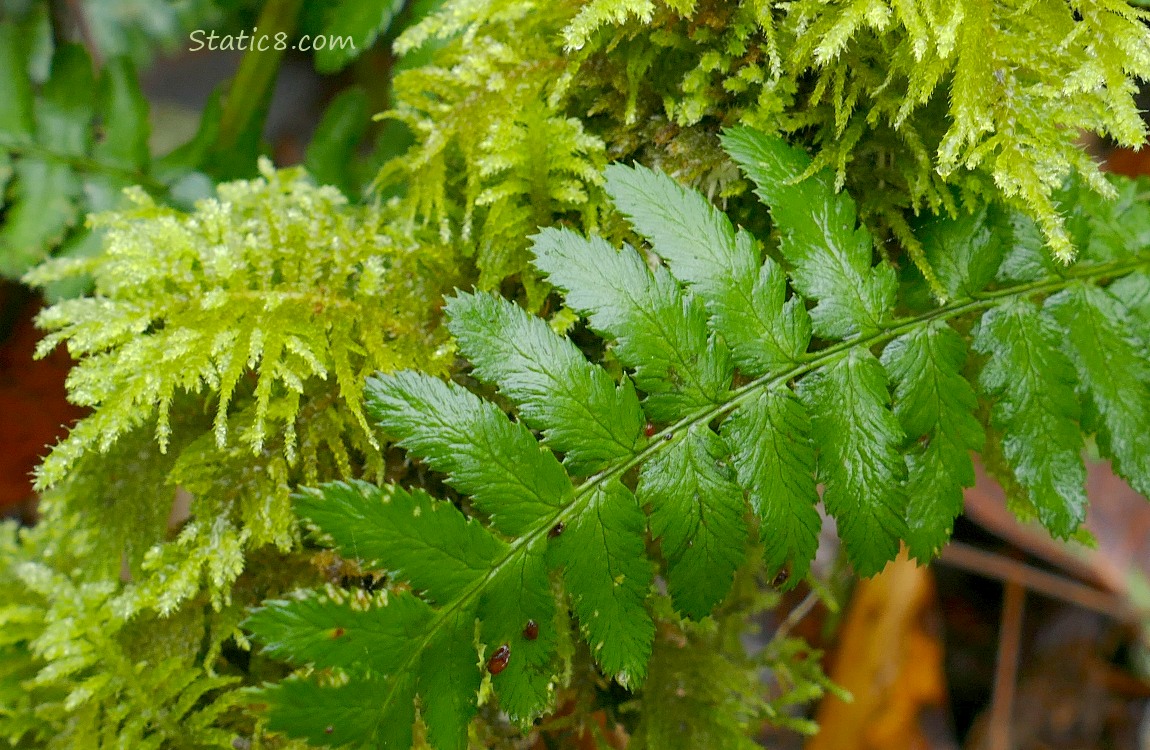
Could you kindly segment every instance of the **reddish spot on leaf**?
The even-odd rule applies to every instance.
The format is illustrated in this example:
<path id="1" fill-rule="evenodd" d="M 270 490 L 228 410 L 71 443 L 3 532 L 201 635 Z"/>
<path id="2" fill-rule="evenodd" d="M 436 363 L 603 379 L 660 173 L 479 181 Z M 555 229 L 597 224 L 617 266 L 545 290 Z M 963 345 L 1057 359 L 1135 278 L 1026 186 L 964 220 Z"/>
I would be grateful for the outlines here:
<path id="1" fill-rule="evenodd" d="M 346 634 L 346 630 L 341 627 L 336 627 L 332 632 L 332 639 L 336 639 L 341 637 Z"/>
<path id="2" fill-rule="evenodd" d="M 496 650 L 487 662 L 488 671 L 493 675 L 497 675 L 505 669 L 508 663 L 510 655 L 510 649 L 509 645 L 505 643 Z"/>

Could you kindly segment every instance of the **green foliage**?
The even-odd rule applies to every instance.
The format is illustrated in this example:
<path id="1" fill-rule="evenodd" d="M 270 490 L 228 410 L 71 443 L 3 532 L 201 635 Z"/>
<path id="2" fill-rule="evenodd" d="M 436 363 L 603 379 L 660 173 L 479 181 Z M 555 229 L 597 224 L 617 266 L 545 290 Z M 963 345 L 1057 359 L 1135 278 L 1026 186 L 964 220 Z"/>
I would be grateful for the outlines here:
<path id="1" fill-rule="evenodd" d="M 71 748 L 127 745 L 140 748 L 227 746 L 234 734 L 216 725 L 221 716 L 236 709 L 238 694 L 227 689 L 239 680 L 233 675 L 217 675 L 199 663 L 203 639 L 220 640 L 213 628 L 224 627 L 226 637 L 235 626 L 237 609 L 218 619 L 190 609 L 173 618 L 136 617 L 112 581 L 93 580 L 85 573 L 86 557 L 97 552 L 87 529 L 59 521 L 17 534 L 9 525 L 0 527 L 0 548 L 3 552 L 0 583 L 10 595 L 0 607 L 0 657 L 4 665 L 0 683 L 0 737 L 19 747 Z"/>
<path id="2" fill-rule="evenodd" d="M 925 561 L 946 541 L 963 488 L 974 482 L 968 451 L 980 448 L 987 430 L 1002 447 L 1019 496 L 1057 536 L 1072 535 L 1082 517 L 1082 437 L 1098 430 L 1100 447 L 1136 485 L 1147 482 L 1143 432 L 1115 405 L 1148 385 L 1115 377 L 1116 362 L 1134 362 L 1145 349 L 1126 323 L 1131 314 L 1107 286 L 1150 265 L 1147 246 L 1111 241 L 1150 228 L 1145 211 L 1085 202 L 1074 226 L 1098 239 L 1070 271 L 1050 263 L 1029 218 L 938 220 L 921 232 L 930 245 L 967 241 L 966 255 L 939 275 L 955 300 L 915 310 L 897 307 L 893 271 L 887 261 L 872 262 L 873 240 L 826 171 L 802 182 L 812 160 L 803 151 L 755 130 L 735 129 L 723 139 L 770 209 L 774 240 L 766 259 L 757 240 L 671 178 L 643 167 L 612 167 L 606 187 L 651 252 L 549 228 L 533 237 L 536 268 L 606 342 L 610 359 L 624 368 L 617 380 L 550 327 L 510 302 L 481 293 L 456 295 L 447 305 L 448 326 L 475 367 L 471 374 L 513 404 L 513 415 L 459 385 L 411 371 L 369 380 L 367 410 L 382 429 L 464 496 L 452 503 L 394 485 L 328 484 L 300 495 L 299 508 L 345 554 L 388 571 L 390 590 L 361 606 L 315 595 L 269 602 L 246 623 L 274 654 L 317 670 L 263 691 L 276 729 L 334 745 L 411 744 L 416 716 L 437 748 L 465 748 L 468 722 L 489 687 L 510 716 L 524 722 L 551 708 L 563 671 L 555 640 L 526 638 L 524 623 L 553 623 L 556 604 L 568 603 L 594 661 L 604 675 L 666 710 L 666 683 L 703 668 L 728 669 L 715 657 L 670 651 L 660 628 L 682 616 L 703 623 L 721 613 L 750 547 L 771 576 L 786 564 L 804 572 L 814 554 L 818 527 L 816 480 L 856 573 L 872 576 L 897 555 L 903 539 Z M 640 743 L 670 736 L 669 720 L 722 735 L 712 746 L 744 747 L 739 701 L 754 703 L 752 687 L 738 688 L 737 668 L 721 697 L 700 689 L 672 716 L 642 715 Z M 334 692 L 380 695 L 368 719 L 357 718 L 339 735 L 325 730 L 347 713 L 298 712 L 299 705 L 331 706 Z M 753 343 L 733 329 L 742 354 L 732 355 L 727 340 L 730 321 L 795 321 L 788 332 Z M 974 386 L 991 405 L 988 425 L 980 424 Z M 707 721 L 712 702 L 733 701 L 721 720 Z M 667 584 L 667 599 L 653 591 L 655 570 Z M 1094 416 L 1079 420 L 1078 389 Z M 961 333 L 972 327 L 976 360 Z"/>
<path id="3" fill-rule="evenodd" d="M 803 641 L 779 632 L 755 653 L 748 653 L 742 642 L 751 626 L 747 619 L 778 605 L 778 594 L 770 590 L 761 579 L 746 569 L 737 576 L 732 595 L 711 618 L 698 622 L 679 619 L 669 612 L 660 612 L 660 629 L 656 639 L 646 686 L 635 702 L 640 716 L 628 746 L 649 749 L 687 750 L 699 747 L 746 750 L 761 747 L 752 739 L 763 721 L 804 734 L 815 734 L 815 722 L 790 716 L 787 709 L 813 701 L 830 692 L 845 698 L 843 692 L 828 682 L 819 665 L 822 655 Z M 778 688 L 765 691 L 759 676 L 768 669 Z"/>
<path id="4" fill-rule="evenodd" d="M 87 53 L 78 45 L 63 45 L 53 53 L 48 79 L 35 88 L 28 67 L 33 23 L 0 22 L 0 99 L 0 206 L 4 211 L 0 232 L 0 273 L 14 279 L 58 249 L 65 256 L 89 256 L 99 248 L 99 238 L 84 228 L 83 217 L 86 212 L 109 210 L 121 205 L 121 189 L 142 182 L 158 189 L 146 174 L 149 166 L 147 109 L 131 64 L 125 59 L 111 60 L 96 77 Z"/>
<path id="5" fill-rule="evenodd" d="M 368 373 L 416 363 L 433 368 L 441 354 L 426 324 L 432 311 L 420 301 L 434 297 L 438 269 L 432 256 L 416 256 L 390 238 L 374 209 L 350 211 L 336 189 L 312 187 L 298 170 L 275 171 L 265 164 L 262 179 L 221 185 L 218 198 L 201 202 L 191 215 L 158 206 L 137 191 L 133 209 L 97 219 L 110 229 L 104 254 L 90 259 L 59 260 L 36 269 L 28 279 L 42 285 L 87 273 L 94 281 L 96 296 L 62 302 L 40 314 L 39 324 L 51 332 L 40 344 L 41 355 L 64 342 L 78 363 L 68 378 L 71 399 L 92 410 L 48 456 L 37 473 L 40 488 L 86 482 L 97 473 L 91 462 L 131 437 L 141 435 L 129 452 L 160 462 L 159 482 L 187 488 L 218 512 L 203 517 L 221 522 L 239 510 L 242 527 L 227 527 L 222 540 L 208 521 L 189 525 L 179 539 L 217 548 L 274 543 L 285 551 L 295 543 L 288 497 L 291 476 L 318 477 L 328 466 L 349 477 L 360 463 L 373 472 L 383 471 L 379 443 L 368 431 L 360 397 Z M 265 467 L 261 477 L 238 483 L 228 473 L 254 458 Z M 213 404 L 210 426 L 187 410 L 188 399 Z M 123 486 L 125 516 L 132 500 L 144 503 L 153 486 L 143 484 L 144 497 Z M 96 491 L 89 483 L 81 495 L 108 494 L 115 485 Z M 389 292 L 400 287 L 412 295 L 402 299 Z M 173 422 L 172 409 L 180 406 L 182 424 Z M 169 444 L 180 452 L 168 460 Z M 222 574 L 221 586 L 235 576 Z"/>
<path id="6" fill-rule="evenodd" d="M 593 167 L 606 159 L 637 159 L 715 195 L 739 200 L 745 185 L 714 142 L 719 129 L 739 122 L 788 137 L 818 154 L 804 178 L 831 166 L 836 187 L 847 186 L 859 199 L 861 220 L 883 241 L 895 239 L 942 295 L 905 213 L 944 213 L 956 219 L 965 209 L 1003 198 L 1036 219 L 1051 251 L 1065 262 L 1076 250 L 1054 196 L 1067 174 L 1077 173 L 1102 194 L 1113 193 L 1074 138 L 1085 129 L 1134 147 L 1146 136 L 1133 97 L 1137 80 L 1150 77 L 1146 11 L 1119 0 L 1012 2 L 912 0 L 902 1 L 646 0 L 454 0 L 400 37 L 397 48 L 403 54 L 438 41 L 443 46 L 430 65 L 399 75 L 392 115 L 409 125 L 417 142 L 407 154 L 384 169 L 381 181 L 408 186 L 402 203 L 413 228 L 427 225 L 459 241 L 476 259 L 486 289 L 529 267 L 520 238 L 550 220 L 577 220 L 587 232 L 599 228 L 606 204 Z M 491 169 L 511 160 L 533 167 L 528 176 Z M 505 206 L 477 198 L 494 195 L 514 196 Z"/>
<path id="7" fill-rule="evenodd" d="M 1060 332 L 1033 302 L 1015 300 L 983 316 L 974 346 L 989 357 L 980 377 L 982 387 L 995 398 L 991 424 L 1002 432 L 1004 453 L 1044 524 L 1054 533 L 1067 537 L 1085 517 L 1085 469 L 1081 460 L 1083 441 L 1078 423 L 1079 406 L 1074 394 L 1075 377 L 1072 365 L 1059 347 Z"/>
<path id="8" fill-rule="evenodd" d="M 133 61 L 146 61 L 152 52 L 198 24 L 201 30 L 222 24 L 223 37 L 234 37 L 242 8 L 219 9 L 204 1 L 148 4 L 124 0 L 105 0 L 49 13 L 49 2 L 12 2 L 0 25 L 0 245 L 0 274 L 15 279 L 48 256 L 89 257 L 101 251 L 100 231 L 86 225 L 85 216 L 126 207 L 123 191 L 135 185 L 160 203 L 186 208 L 210 193 L 213 180 L 255 176 L 262 152 L 261 132 L 280 58 L 274 49 L 247 53 L 221 107 L 219 93 L 205 108 L 200 129 L 190 142 L 157 159 L 149 152 L 149 109 L 138 83 Z M 437 7 L 436 2 L 355 2 L 312 4 L 301 13 L 301 0 L 269 4 L 256 22 L 241 29 L 250 39 L 252 26 L 274 39 L 277 33 L 296 37 L 299 18 L 318 14 L 323 19 L 310 36 L 344 40 L 315 53 L 315 64 L 322 72 L 336 72 L 367 51 L 396 22 L 391 36 Z M 351 163 L 369 128 L 368 101 L 362 89 L 350 89 L 334 103 L 308 150 L 307 165 L 321 182 L 335 185 L 357 200 L 379 165 L 379 158 L 355 167 Z M 86 279 L 78 277 L 49 288 L 50 298 L 73 297 L 86 289 Z M 84 44 L 53 41 L 73 39 L 72 26 L 85 30 Z M 387 81 L 370 76 L 386 97 Z"/>
<path id="9" fill-rule="evenodd" d="M 946 323 L 934 322 L 897 338 L 883 350 L 882 363 L 889 374 L 893 387 L 894 410 L 908 438 L 915 440 L 918 447 L 907 454 L 909 473 L 907 484 L 907 542 L 910 553 L 925 562 L 938 552 L 947 537 L 946 529 L 932 520 L 941 517 L 957 518 L 963 507 L 963 488 L 974 485 L 974 470 L 969 452 L 982 449 L 984 437 L 982 427 L 974 417 L 977 401 L 974 390 L 962 375 L 968 352 L 964 339 Z"/>
<path id="10" fill-rule="evenodd" d="M 73 356 L 81 360 L 69 378 L 72 401 L 97 409 L 57 448 L 40 469 L 42 486 L 60 482 L 76 459 L 91 447 L 104 451 L 121 436 L 153 420 L 160 448 L 165 449 L 171 431 L 169 411 L 177 392 L 199 393 L 208 388 L 219 393 L 214 426 L 217 446 L 227 445 L 231 401 L 250 367 L 258 374 L 253 384 L 254 410 L 239 439 L 257 453 L 262 449 L 272 424 L 285 430 L 284 451 L 294 461 L 298 440 L 294 427 L 306 381 L 334 380 L 343 395 L 343 406 L 353 419 L 366 427 L 357 394 L 369 372 L 415 358 L 426 343 L 414 335 L 423 322 L 424 310 L 403 310 L 378 300 L 389 272 L 404 259 L 385 235 L 377 214 L 342 212 L 345 201 L 336 190 L 309 186 L 298 171 L 275 172 L 265 163 L 263 179 L 220 186 L 218 199 L 201 202 L 192 216 L 157 206 L 141 193 L 134 193 L 135 209 L 96 220 L 111 230 L 104 254 L 95 259 L 57 262 L 38 269 L 27 278 L 40 286 L 86 272 L 93 277 L 96 296 L 62 303 L 41 315 L 39 325 L 51 332 L 40 344 L 41 356 L 66 341 Z"/>
<path id="11" fill-rule="evenodd" d="M 787 723 L 786 705 L 819 697 L 827 681 L 791 638 L 749 655 L 739 638 L 764 601 L 747 595 L 784 567 L 802 580 L 817 549 L 823 503 L 857 572 L 875 573 L 903 542 L 924 561 L 945 543 L 978 449 L 1006 483 L 1013 508 L 1068 536 L 1084 513 L 1080 448 L 1089 435 L 1135 488 L 1150 489 L 1146 352 L 1150 319 L 1150 206 L 1139 183 L 1104 180 L 1072 139 L 1081 128 L 1133 145 L 1145 134 L 1130 95 L 1150 70 L 1144 12 L 1119 1 L 871 0 L 475 0 L 309 3 L 265 3 L 260 30 L 352 35 L 356 47 L 316 54 L 316 67 L 347 72 L 364 84 L 335 98 L 305 154 L 308 171 L 354 201 L 381 160 L 413 146 L 377 174 L 378 204 L 353 208 L 337 191 L 270 168 L 183 213 L 222 176 L 254 176 L 278 55 L 246 54 L 227 95 L 214 97 L 193 140 L 161 160 L 148 155 L 146 111 L 128 62 L 115 58 L 96 71 L 78 46 L 53 46 L 49 19 L 39 4 L 0 23 L 0 271 L 13 276 L 50 254 L 66 256 L 27 277 L 61 297 L 94 283 L 97 295 L 53 306 L 41 320 L 79 360 L 68 387 L 90 411 L 40 469 L 45 525 L 0 543 L 0 733 L 29 746 L 259 746 L 265 725 L 316 744 L 458 747 L 521 727 L 571 699 L 581 711 L 614 680 L 637 693 L 619 712 L 637 747 L 743 747 L 760 720 Z M 133 55 L 170 33 L 177 10 L 149 9 L 144 35 L 93 27 L 96 47 Z M 447 326 L 474 380 L 462 374 L 437 326 L 441 291 L 472 283 L 518 300 L 461 292 L 446 303 Z M 302 483 L 298 506 L 339 552 L 303 550 L 289 496 Z M 267 721 L 246 715 L 236 686 L 266 682 Z M 266 649 L 240 659 L 244 608 L 272 596 L 250 620 Z M 383 592 L 343 590 L 333 583 L 366 570 L 388 573 Z M 785 689 L 767 700 L 757 674 L 766 665 Z M 390 98 L 387 126 L 372 130 L 365 116 Z M 557 288 L 567 304 L 548 324 L 527 311 L 555 310 Z M 397 62 L 394 92 L 373 72 Z M 269 656 L 302 665 L 289 680 Z M 381 49 L 399 34 L 398 62 Z M 419 462 L 383 447 L 394 438 Z M 84 214 L 119 209 L 85 225 Z"/>
<path id="12" fill-rule="evenodd" d="M 316 52 L 316 68 L 324 73 L 336 73 L 371 46 L 381 33 L 386 31 L 397 15 L 403 10 L 406 0 L 390 0 L 386 2 L 374 2 L 370 0 L 340 0 L 330 6 L 326 15 L 322 33 L 327 36 L 342 39 L 349 36 L 352 43 L 346 46 L 340 44 L 326 47 Z"/>
<path id="13" fill-rule="evenodd" d="M 447 351 L 433 326 L 434 300 L 451 278 L 435 254 L 405 245 L 382 222 L 378 208 L 352 208 L 335 188 L 313 186 L 299 169 L 276 171 L 266 164 L 260 179 L 220 185 L 217 198 L 200 202 L 191 214 L 157 205 L 140 191 L 133 192 L 134 207 L 93 220 L 108 229 L 103 254 L 86 259 L 59 259 L 32 271 L 28 279 L 45 285 L 87 274 L 93 281 L 96 295 L 58 303 L 41 313 L 40 323 L 52 331 L 40 352 L 64 343 L 78 361 L 68 383 L 73 400 L 91 410 L 50 454 L 39 471 L 44 522 L 0 554 L 0 621 L 24 624 L 5 628 L 4 650 L 22 653 L 20 670 L 0 675 L 0 696 L 29 686 L 29 698 L 0 703 L 5 736 L 65 748 L 76 736 L 145 747 L 230 746 L 234 738 L 259 737 L 263 730 L 242 714 L 237 685 L 281 676 L 275 667 L 242 670 L 220 655 L 226 644 L 242 637 L 236 628 L 246 607 L 293 586 L 312 585 L 352 567 L 337 560 L 308 568 L 289 497 L 296 484 L 367 476 L 380 482 L 386 470 L 382 444 L 368 431 L 362 396 L 367 374 L 406 365 L 441 372 Z"/>

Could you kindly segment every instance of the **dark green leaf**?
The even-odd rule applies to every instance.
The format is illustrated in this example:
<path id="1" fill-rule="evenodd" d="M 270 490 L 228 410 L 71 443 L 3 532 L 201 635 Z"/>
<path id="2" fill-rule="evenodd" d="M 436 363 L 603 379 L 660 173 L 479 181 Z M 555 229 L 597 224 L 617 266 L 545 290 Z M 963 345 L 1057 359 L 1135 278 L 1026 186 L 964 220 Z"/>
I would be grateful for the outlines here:
<path id="1" fill-rule="evenodd" d="M 260 639 L 267 654 L 301 665 L 313 663 L 343 669 L 360 676 L 370 673 L 393 674 L 402 667 L 408 657 L 407 644 L 422 633 L 433 617 L 433 609 L 412 593 L 388 593 L 386 605 L 363 608 L 317 596 L 302 599 L 269 601 L 253 612 L 243 625 Z"/>
<path id="2" fill-rule="evenodd" d="M 1114 281 L 1108 288 L 1109 292 L 1120 301 L 1133 320 L 1135 331 L 1143 341 L 1150 342 L 1150 272 L 1142 271 L 1136 271 Z"/>
<path id="3" fill-rule="evenodd" d="M 293 677 L 263 688 L 256 694 L 269 704 L 268 729 L 304 739 L 317 746 L 392 748 L 406 750 L 412 746 L 414 715 L 414 675 L 397 675 L 389 679 L 358 680 L 335 687 L 321 687 L 313 682 Z"/>
<path id="4" fill-rule="evenodd" d="M 856 346 L 840 359 L 800 381 L 799 392 L 811 415 L 813 440 L 818 454 L 819 475 L 825 484 L 823 499 L 826 509 L 837 521 L 839 534 L 858 575 L 873 576 L 898 554 L 900 541 L 906 537 L 906 497 L 902 483 L 907 474 L 905 461 L 898 449 L 904 437 L 897 420 L 888 407 L 889 400 L 884 369 L 868 350 Z"/>
<path id="5" fill-rule="evenodd" d="M 438 750 L 464 750 L 468 747 L 467 728 L 476 711 L 476 704 L 482 676 L 477 665 L 474 643 L 475 615 L 473 610 L 466 609 L 452 612 L 441 634 L 424 650 L 419 670 L 418 688 L 421 710 L 420 715 L 426 726 L 429 745 Z"/>
<path id="6" fill-rule="evenodd" d="M 953 522 L 963 509 L 963 488 L 973 486 L 975 478 L 970 452 L 981 450 L 984 438 L 982 427 L 974 416 L 977 405 L 976 394 L 961 373 L 968 353 L 962 337 L 944 322 L 936 321 L 892 341 L 883 352 L 882 361 L 894 385 L 894 410 L 910 443 L 907 518 L 909 552 L 924 563 L 936 555 L 949 538 Z M 940 272 L 949 293 L 959 297 L 963 287 L 951 288 L 948 276 Z"/>
<path id="7" fill-rule="evenodd" d="M 652 567 L 645 557 L 644 542 L 645 518 L 632 493 L 616 480 L 596 488 L 585 509 L 552 542 L 556 549 L 556 558 L 565 565 L 565 579 L 573 601 L 573 608 L 582 626 L 594 657 L 605 673 L 630 689 L 636 689 L 643 681 L 654 635 L 654 624 L 644 604 L 653 579 Z"/>
<path id="8" fill-rule="evenodd" d="M 734 360 L 744 372 L 754 377 L 798 360 L 806 350 L 810 336 L 810 319 L 800 299 L 785 300 L 786 280 L 782 270 L 769 257 L 764 264 L 752 236 L 740 230 L 737 234 L 730 221 L 699 193 L 687 190 L 667 176 L 639 166 L 632 168 L 612 164 L 606 171 L 607 190 L 619 210 L 629 217 L 636 230 L 651 242 L 656 253 L 666 260 L 675 276 L 688 284 L 705 302 L 714 327 L 729 344 Z"/>
<path id="9" fill-rule="evenodd" d="M 499 697 L 500 708 L 516 723 L 526 723 L 547 709 L 554 695 L 555 658 L 557 643 L 555 598 L 548 573 L 545 556 L 546 539 L 536 541 L 501 569 L 487 586 L 480 612 L 482 619 L 482 638 L 487 646 L 486 654 L 489 658 L 496 649 L 505 644 L 510 648 L 510 657 L 506 667 L 500 674 L 492 676 L 492 683 Z M 537 626 L 535 639 L 528 637 L 525 633 L 529 620 Z M 566 623 L 567 615 L 565 610 L 561 616 Z"/>
<path id="10" fill-rule="evenodd" d="M 1003 257 L 1004 249 L 1001 227 L 993 225 L 992 209 L 983 207 L 973 213 L 963 215 L 956 219 L 948 217 L 937 217 L 921 225 L 916 233 L 923 246 L 927 261 L 950 298 L 966 298 L 983 290 L 994 278 Z"/>
<path id="11" fill-rule="evenodd" d="M 760 537 L 764 547 L 766 564 L 772 574 L 790 562 L 792 566 L 790 580 L 795 583 L 805 577 L 817 550 L 821 519 L 816 508 L 819 499 L 815 481 L 815 452 L 810 440 L 810 421 L 805 407 L 789 388 L 778 386 L 764 391 L 739 406 L 723 424 L 721 432 L 734 453 L 733 460 L 740 482 L 747 490 L 751 505 L 760 519 Z"/>
<path id="12" fill-rule="evenodd" d="M 671 446 L 655 456 L 642 467 L 637 493 L 640 504 L 650 505 L 650 527 L 652 537 L 660 539 L 668 566 L 667 577 L 668 589 L 677 608 L 695 620 L 704 617 L 728 594 L 735 572 L 744 559 L 747 540 L 743 492 L 733 480 L 733 472 L 728 465 L 730 451 L 721 439 L 706 427 L 692 427 Z"/>
<path id="13" fill-rule="evenodd" d="M 1060 333 L 1032 302 L 1015 299 L 985 312 L 974 339 L 974 348 L 988 357 L 979 379 L 983 390 L 995 400 L 991 415 L 991 425 L 1003 433 L 1002 449 L 1021 486 L 1025 489 L 1043 524 L 1054 534 L 1067 538 L 1085 517 L 1085 470 L 1081 456 L 1083 442 L 1078 423 L 1079 407 L 1074 388 L 1076 379 L 1073 365 L 1059 349 Z"/>
<path id="14" fill-rule="evenodd" d="M 535 264 L 553 283 L 567 293 L 567 305 L 588 316 L 592 327 L 616 340 L 615 353 L 626 366 L 634 368 L 636 385 L 648 394 L 646 405 L 649 416 L 658 421 L 673 421 L 694 409 L 721 402 L 727 391 L 732 374 L 726 345 L 709 335 L 703 305 L 682 290 L 666 270 L 660 267 L 652 273 L 635 250 L 626 246 L 621 253 L 600 238 L 586 239 L 570 231 L 549 228 L 534 237 Z"/>
<path id="15" fill-rule="evenodd" d="M 456 597 L 470 584 L 485 574 L 507 551 L 506 545 L 495 538 L 481 526 L 467 518 L 449 502 L 434 500 L 419 488 L 409 492 L 397 486 L 380 487 L 359 481 L 351 483 L 333 482 L 316 489 L 304 489 L 297 495 L 298 513 L 316 524 L 334 539 L 335 546 L 344 556 L 382 564 L 396 579 L 407 581 L 433 601 L 447 602 Z"/>
<path id="16" fill-rule="evenodd" d="M 552 453 L 540 447 L 526 426 L 512 422 L 501 410 L 454 383 L 447 383 L 420 373 L 405 371 L 368 379 L 365 399 L 368 411 L 386 432 L 399 439 L 401 445 L 425 459 L 430 467 L 446 474 L 454 487 L 473 497 L 476 507 L 489 516 L 495 528 L 509 535 L 520 535 L 568 501 L 572 491 L 570 480 Z"/>
<path id="17" fill-rule="evenodd" d="M 1104 453 L 1112 458 L 1117 472 L 1128 480 L 1138 492 L 1150 497 L 1150 390 L 1150 365 L 1144 347 L 1135 341 L 1132 335 L 1132 321 L 1121 304 L 1107 292 L 1091 284 L 1080 283 L 1048 299 L 1045 306 L 1067 333 L 1063 340 L 1064 348 L 1074 363 L 1083 389 L 1101 418 L 1099 441 Z"/>
<path id="18" fill-rule="evenodd" d="M 548 446 L 565 453 L 565 462 L 574 474 L 589 475 L 620 459 L 633 455 L 639 445 L 644 422 L 638 399 L 628 379 L 618 388 L 605 370 L 590 363 L 571 341 L 555 334 L 543 319 L 529 315 L 512 302 L 486 294 L 461 294 L 447 301 L 448 328 L 457 339 L 461 351 L 474 365 L 476 378 L 497 385 L 519 408 L 519 414 L 527 425 L 543 431 Z"/>
<path id="19" fill-rule="evenodd" d="M 886 262 L 872 268 L 873 242 L 869 232 L 858 224 L 854 202 L 846 194 L 836 194 L 831 173 L 825 170 L 806 177 L 812 158 L 805 152 L 777 138 L 743 127 L 727 131 L 721 140 L 726 150 L 756 185 L 756 194 L 770 207 L 772 219 L 781 235 L 780 249 L 789 264 L 792 283 L 802 295 L 817 302 L 810 314 L 815 332 L 826 338 L 842 338 L 854 333 L 869 333 L 882 328 L 894 304 L 897 282 L 893 269 Z"/>
<path id="20" fill-rule="evenodd" d="M 999 280 L 1014 283 L 1035 281 L 1042 278 L 1061 275 L 1062 266 L 1052 257 L 1045 244 L 1045 240 L 1040 229 L 1033 219 L 1015 210 L 1007 210 L 1002 220 L 1006 247 L 1006 252 L 997 274 Z"/>

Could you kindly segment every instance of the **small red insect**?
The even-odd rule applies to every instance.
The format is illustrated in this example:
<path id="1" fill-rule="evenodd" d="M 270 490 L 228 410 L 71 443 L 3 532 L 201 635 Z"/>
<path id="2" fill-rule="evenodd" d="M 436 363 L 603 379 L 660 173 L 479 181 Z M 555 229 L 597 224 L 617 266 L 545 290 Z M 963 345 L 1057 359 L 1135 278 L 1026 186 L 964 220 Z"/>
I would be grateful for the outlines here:
<path id="1" fill-rule="evenodd" d="M 548 534 L 549 538 L 555 538 L 562 534 L 565 528 L 564 522 L 559 522 L 549 530 Z"/>
<path id="2" fill-rule="evenodd" d="M 337 627 L 333 629 L 331 637 L 333 639 L 337 639 L 345 635 L 346 631 L 343 627 Z"/>
<path id="3" fill-rule="evenodd" d="M 644 432 L 645 436 L 649 438 L 654 436 L 656 434 L 657 430 L 656 426 L 653 423 L 649 422 L 645 424 Z"/>
<path id="4" fill-rule="evenodd" d="M 497 648 L 490 658 L 487 663 L 487 668 L 490 674 L 497 675 L 505 669 L 508 663 L 510 655 L 510 646 L 505 643 Z"/>
<path id="5" fill-rule="evenodd" d="M 332 725 L 327 725 L 324 730 L 325 735 L 326 734 L 332 734 L 334 731 L 334 726 Z"/>
<path id="6" fill-rule="evenodd" d="M 528 640 L 533 641 L 538 638 L 539 630 L 538 624 L 533 620 L 528 620 L 523 631 L 523 637 Z"/>

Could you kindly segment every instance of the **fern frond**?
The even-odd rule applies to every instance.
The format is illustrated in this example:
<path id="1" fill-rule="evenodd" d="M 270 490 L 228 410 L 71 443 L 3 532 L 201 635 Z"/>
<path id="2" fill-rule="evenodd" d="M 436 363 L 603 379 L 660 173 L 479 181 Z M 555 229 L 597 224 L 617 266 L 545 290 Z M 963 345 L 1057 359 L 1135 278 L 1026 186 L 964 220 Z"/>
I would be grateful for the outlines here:
<path id="1" fill-rule="evenodd" d="M 932 244 L 974 237 L 964 256 L 939 274 L 953 301 L 900 318 L 887 261 L 874 262 L 871 238 L 826 172 L 800 183 L 811 157 L 775 138 L 743 128 L 725 139 L 770 208 L 782 262 L 760 259 L 754 238 L 717 215 L 711 205 L 643 168 L 614 168 L 608 183 L 622 210 L 651 241 L 649 261 L 633 248 L 550 228 L 533 238 L 537 267 L 605 339 L 612 358 L 625 367 L 619 385 L 566 339 L 516 305 L 481 294 L 460 294 L 448 304 L 449 325 L 477 365 L 474 374 L 512 402 L 512 415 L 453 383 L 411 372 L 378 376 L 368 386 L 368 410 L 381 427 L 466 496 L 458 505 L 401 489 L 329 484 L 300 496 L 301 511 L 334 539 L 342 554 L 362 554 L 393 574 L 390 593 L 363 611 L 314 599 L 268 603 L 248 624 L 276 653 L 296 663 L 336 669 L 336 685 L 304 678 L 266 691 L 278 727 L 297 736 L 316 737 L 324 717 L 290 714 L 309 695 L 325 706 L 345 684 L 383 696 L 367 732 L 405 742 L 416 711 L 441 748 L 462 748 L 481 679 L 520 721 L 548 710 L 558 669 L 555 642 L 538 636 L 555 612 L 552 570 L 601 671 L 627 688 L 641 689 L 657 639 L 652 587 L 657 563 L 675 613 L 703 620 L 729 594 L 756 519 L 770 572 L 789 564 L 802 573 L 814 555 L 819 527 L 817 481 L 855 571 L 874 575 L 908 542 L 927 560 L 946 539 L 963 486 L 974 481 L 967 453 L 983 442 L 961 329 L 974 324 L 980 394 L 992 402 L 991 425 L 1020 488 L 1053 534 L 1068 536 L 1081 518 L 1083 436 L 1094 422 L 1078 421 L 1076 386 L 1095 405 L 1103 450 L 1138 483 L 1147 482 L 1141 439 L 1115 405 L 1132 394 L 1106 374 L 1139 351 L 1109 285 L 1150 267 L 1146 243 L 1067 269 L 1052 264 L 1029 220 L 933 223 L 921 235 Z M 769 338 L 731 361 L 726 340 L 731 319 L 779 320 L 789 303 L 798 311 L 813 303 L 814 338 L 793 354 Z M 789 275 L 793 292 L 752 293 L 761 268 Z M 378 663 L 356 664 L 352 657 L 378 628 L 387 652 Z M 649 558 L 644 531 L 661 544 L 661 560 Z M 1089 217 L 1102 238 L 1114 214 Z M 991 270 L 1007 245 L 1020 257 L 1003 259 L 997 282 Z M 633 388 L 649 425 L 639 436 Z M 731 259 L 723 268 L 708 270 L 705 258 Z M 436 678 L 443 670 L 459 677 L 449 686 Z M 292 627 L 306 612 L 316 623 Z M 908 491 L 925 493 L 908 507 Z M 657 262 L 665 246 L 669 269 Z"/>

